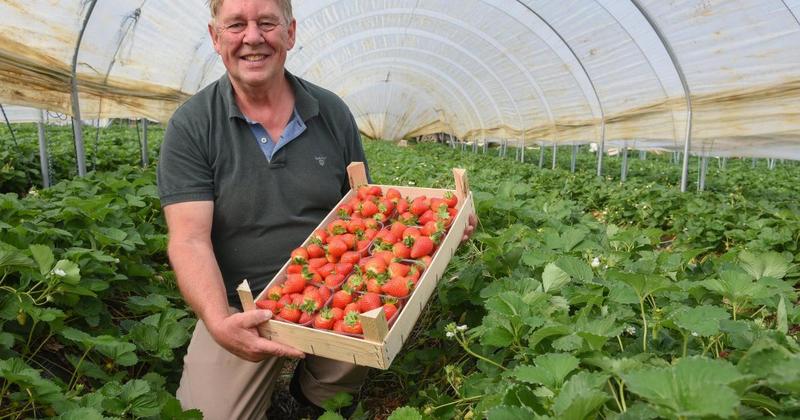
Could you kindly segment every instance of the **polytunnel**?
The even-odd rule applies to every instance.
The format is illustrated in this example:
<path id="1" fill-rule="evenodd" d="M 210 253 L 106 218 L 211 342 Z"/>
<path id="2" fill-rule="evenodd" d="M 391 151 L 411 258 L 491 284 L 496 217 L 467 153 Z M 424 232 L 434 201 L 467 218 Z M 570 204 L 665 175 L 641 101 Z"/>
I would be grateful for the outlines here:
<path id="1" fill-rule="evenodd" d="M 687 150 L 700 155 L 798 158 L 797 138 L 800 127 L 797 108 L 800 74 L 800 25 L 798 21 L 800 2 L 793 0 L 672 1 L 464 1 L 440 1 L 299 1 L 294 5 L 298 28 L 297 43 L 287 60 L 288 70 L 339 93 L 350 106 L 364 135 L 393 140 L 444 131 L 465 142 L 506 142 L 512 145 L 567 145 L 593 143 L 641 149 Z M 81 118 L 145 117 L 164 122 L 183 100 L 225 72 L 207 34 L 208 11 L 203 2 L 137 1 L 7 1 L 2 2 L 2 79 L 0 98 L 3 104 L 27 106 L 72 114 L 70 82 L 74 57 Z"/>

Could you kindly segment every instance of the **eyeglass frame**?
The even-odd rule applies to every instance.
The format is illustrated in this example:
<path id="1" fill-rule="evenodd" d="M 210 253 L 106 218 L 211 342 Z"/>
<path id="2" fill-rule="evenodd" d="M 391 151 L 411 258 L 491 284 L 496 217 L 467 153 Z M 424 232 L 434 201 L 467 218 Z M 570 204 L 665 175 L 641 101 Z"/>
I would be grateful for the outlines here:
<path id="1" fill-rule="evenodd" d="M 252 20 L 240 21 L 236 21 L 227 25 L 223 26 L 216 26 L 218 33 L 221 34 L 228 32 L 235 35 L 239 35 L 245 32 L 251 21 L 256 21 L 251 19 Z M 265 34 L 273 31 L 280 26 L 286 25 L 286 23 L 279 21 L 276 22 L 272 21 L 262 21 L 260 18 L 256 23 L 258 30 L 263 34 Z M 260 24 L 268 24 L 272 26 L 268 29 L 261 28 Z M 238 25 L 243 24 L 241 30 L 233 29 L 234 25 Z"/>

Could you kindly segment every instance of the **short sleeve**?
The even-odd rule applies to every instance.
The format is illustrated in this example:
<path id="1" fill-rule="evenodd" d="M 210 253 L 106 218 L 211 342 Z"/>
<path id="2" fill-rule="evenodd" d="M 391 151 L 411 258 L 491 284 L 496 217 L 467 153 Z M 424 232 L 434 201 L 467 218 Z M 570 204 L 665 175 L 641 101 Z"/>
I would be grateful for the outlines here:
<path id="1" fill-rule="evenodd" d="M 214 201 L 214 180 L 213 169 L 209 158 L 208 141 L 192 130 L 175 115 L 169 122 L 164 135 L 157 171 L 157 183 L 162 207 L 175 203 L 193 201 Z"/>

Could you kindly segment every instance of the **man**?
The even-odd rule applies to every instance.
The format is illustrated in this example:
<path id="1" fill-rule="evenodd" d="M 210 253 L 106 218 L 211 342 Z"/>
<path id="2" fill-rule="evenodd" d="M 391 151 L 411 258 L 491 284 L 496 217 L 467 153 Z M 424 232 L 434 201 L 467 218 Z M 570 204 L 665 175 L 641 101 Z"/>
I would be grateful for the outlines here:
<path id="1" fill-rule="evenodd" d="M 166 129 L 158 170 L 159 191 L 169 231 L 168 253 L 182 294 L 199 318 L 184 361 L 183 373 L 177 395 L 185 409 L 198 407 L 208 419 L 234 419 L 263 418 L 284 357 L 303 359 L 296 368 L 290 391 L 299 402 L 317 407 L 338 392 L 357 393 L 369 369 L 305 354 L 293 348 L 259 337 L 255 327 L 273 316 L 269 311 L 241 312 L 235 288 L 246 277 L 256 293 L 262 289 L 288 258 L 290 251 L 301 243 L 349 189 L 345 167 L 352 161 L 366 161 L 355 121 L 345 104 L 334 94 L 288 73 L 284 68 L 287 53 L 295 43 L 296 22 L 293 18 L 290 0 L 210 0 L 211 18 L 208 28 L 214 46 L 228 73 L 192 97 L 175 112 Z"/>

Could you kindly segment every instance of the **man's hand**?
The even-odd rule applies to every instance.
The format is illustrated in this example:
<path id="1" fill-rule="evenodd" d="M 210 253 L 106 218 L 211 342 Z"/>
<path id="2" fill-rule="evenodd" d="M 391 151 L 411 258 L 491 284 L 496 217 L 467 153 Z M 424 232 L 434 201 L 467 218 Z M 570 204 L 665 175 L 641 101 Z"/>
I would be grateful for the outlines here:
<path id="1" fill-rule="evenodd" d="M 465 242 L 471 237 L 478 222 L 476 213 L 469 214 L 468 223 L 465 227 L 462 238 L 461 243 Z"/>
<path id="2" fill-rule="evenodd" d="M 272 313 L 267 310 L 252 310 L 244 312 L 235 313 L 207 327 L 212 336 L 218 344 L 233 354 L 245 360 L 253 362 L 259 362 L 270 356 L 298 358 L 305 358 L 304 353 L 292 347 L 277 343 L 259 336 L 256 327 L 272 318 Z"/>

